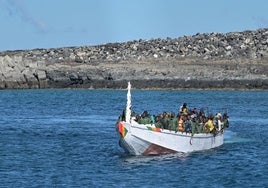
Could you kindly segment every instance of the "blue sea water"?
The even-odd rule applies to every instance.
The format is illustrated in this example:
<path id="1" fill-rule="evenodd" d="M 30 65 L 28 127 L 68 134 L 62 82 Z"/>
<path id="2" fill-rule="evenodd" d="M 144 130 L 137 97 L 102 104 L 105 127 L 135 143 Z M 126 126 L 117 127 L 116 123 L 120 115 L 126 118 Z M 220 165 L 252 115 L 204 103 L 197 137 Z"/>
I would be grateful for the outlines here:
<path id="1" fill-rule="evenodd" d="M 228 111 L 230 118 L 230 127 L 225 134 L 224 145 L 215 149 L 187 154 L 181 154 L 143 157 L 139 156 L 128 156 L 118 145 L 118 136 L 115 131 L 114 125 L 118 116 L 126 106 L 126 90 L 69 90 L 0 90 L 0 187 L 150 187 L 268 187 L 268 91 L 173 91 L 132 90 L 132 105 L 136 113 L 141 113 L 146 110 L 153 114 L 169 111 L 177 112 L 180 105 L 185 102 L 191 107 L 204 108 L 210 113 L 220 111 Z"/>

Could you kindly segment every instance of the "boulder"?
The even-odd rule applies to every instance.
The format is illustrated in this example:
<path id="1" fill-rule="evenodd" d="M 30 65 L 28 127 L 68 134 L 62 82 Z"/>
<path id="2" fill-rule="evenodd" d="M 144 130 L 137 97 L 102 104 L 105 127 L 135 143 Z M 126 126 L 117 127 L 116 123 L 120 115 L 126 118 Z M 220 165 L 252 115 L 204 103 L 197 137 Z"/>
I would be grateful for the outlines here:
<path id="1" fill-rule="evenodd" d="M 109 88 L 126 88 L 126 81 L 134 81 L 133 88 L 137 84 L 136 88 L 172 88 L 176 89 L 189 88 L 213 88 L 222 89 L 226 88 L 241 89 L 267 89 L 268 67 L 267 69 L 268 53 L 268 28 L 239 32 L 232 32 L 224 34 L 218 33 L 207 33 L 181 37 L 172 39 L 171 38 L 146 40 L 137 40 L 120 43 L 111 43 L 94 46 L 68 47 L 60 48 L 7 51 L 0 52 L 0 88 L 4 89 L 9 88 Z"/>

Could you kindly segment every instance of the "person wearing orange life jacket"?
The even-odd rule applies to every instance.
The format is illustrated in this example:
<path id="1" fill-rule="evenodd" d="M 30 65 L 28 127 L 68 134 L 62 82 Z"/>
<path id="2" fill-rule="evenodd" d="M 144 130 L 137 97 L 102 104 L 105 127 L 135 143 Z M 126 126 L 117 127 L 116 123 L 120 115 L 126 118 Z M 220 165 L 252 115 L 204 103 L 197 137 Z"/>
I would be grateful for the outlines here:
<path id="1" fill-rule="evenodd" d="M 179 131 L 183 132 L 184 131 L 184 127 L 183 122 L 184 124 L 184 119 L 182 114 L 181 113 L 178 117 L 178 131 Z"/>

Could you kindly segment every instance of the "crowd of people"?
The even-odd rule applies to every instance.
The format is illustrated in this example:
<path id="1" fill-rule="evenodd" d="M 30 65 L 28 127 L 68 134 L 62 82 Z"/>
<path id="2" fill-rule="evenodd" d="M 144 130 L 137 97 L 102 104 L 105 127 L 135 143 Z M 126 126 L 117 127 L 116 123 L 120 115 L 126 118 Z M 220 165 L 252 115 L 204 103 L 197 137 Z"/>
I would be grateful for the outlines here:
<path id="1" fill-rule="evenodd" d="M 152 115 L 146 111 L 141 114 L 135 114 L 134 111 L 132 115 L 139 124 L 150 124 L 158 128 L 171 130 L 176 132 L 181 131 L 179 132 L 193 133 L 191 134 L 202 133 L 213 133 L 215 134 L 221 131 L 225 128 L 229 127 L 228 115 L 225 113 L 222 115 L 221 113 L 211 114 L 206 114 L 204 109 L 202 107 L 198 112 L 198 108 L 188 109 L 186 102 L 179 108 L 179 112 L 176 114 L 173 112 L 163 112 L 157 115 Z"/>

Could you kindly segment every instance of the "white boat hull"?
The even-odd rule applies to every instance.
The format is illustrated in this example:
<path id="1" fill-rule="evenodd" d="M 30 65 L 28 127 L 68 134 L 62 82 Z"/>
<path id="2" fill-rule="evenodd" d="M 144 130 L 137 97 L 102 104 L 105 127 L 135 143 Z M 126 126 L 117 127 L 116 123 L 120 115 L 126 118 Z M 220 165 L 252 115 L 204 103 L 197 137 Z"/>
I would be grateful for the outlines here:
<path id="1" fill-rule="evenodd" d="M 215 134 L 207 133 L 203 133 L 195 134 L 183 132 L 177 132 L 164 129 L 156 128 L 149 124 L 146 125 L 137 123 L 131 115 L 131 85 L 129 81 L 128 83 L 127 103 L 125 112 L 120 118 L 125 121 L 119 121 L 116 125 L 117 130 L 120 136 L 120 140 L 119 144 L 125 151 L 133 155 L 154 155 L 181 152 L 185 153 L 189 152 L 206 150 L 217 147 L 223 144 L 223 136 L 224 128 L 219 133 Z"/>
<path id="2" fill-rule="evenodd" d="M 181 152 L 185 153 L 189 152 L 206 150 L 210 149 L 215 148 L 223 144 L 223 131 L 215 135 L 210 133 L 206 133 L 196 134 L 186 133 L 171 131 L 165 129 L 153 128 L 150 124 L 146 125 L 139 124 L 133 120 L 131 123 L 120 121 L 117 125 L 117 129 L 120 134 L 120 145 L 124 150 L 132 155 L 154 155 Z"/>

